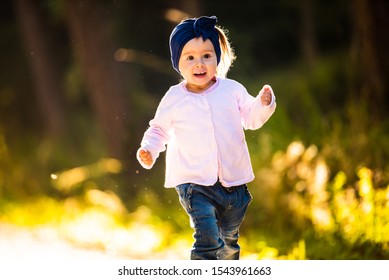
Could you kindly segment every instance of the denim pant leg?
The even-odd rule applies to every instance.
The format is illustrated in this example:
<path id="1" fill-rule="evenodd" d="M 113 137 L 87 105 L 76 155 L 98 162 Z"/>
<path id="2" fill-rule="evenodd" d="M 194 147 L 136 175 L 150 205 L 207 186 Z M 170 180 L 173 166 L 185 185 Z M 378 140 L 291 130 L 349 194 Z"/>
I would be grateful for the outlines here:
<path id="1" fill-rule="evenodd" d="M 252 199 L 252 197 L 249 191 L 245 185 L 235 188 L 230 193 L 225 189 L 229 194 L 228 195 L 230 198 L 230 205 L 227 206 L 227 210 L 220 216 L 219 221 L 220 234 L 223 241 L 224 245 L 223 249 L 218 252 L 218 258 L 226 260 L 238 260 L 240 257 L 240 247 L 238 243 L 239 233 L 239 229 L 244 219 L 248 206 Z"/>
<path id="2" fill-rule="evenodd" d="M 208 260 L 217 259 L 217 253 L 224 245 L 219 233 L 219 229 L 217 219 L 217 211 L 211 198 L 203 193 L 202 191 L 211 187 L 206 187 L 193 184 L 185 184 L 175 187 L 179 195 L 181 204 L 188 214 L 190 218 L 190 223 L 195 232 L 193 236 L 195 240 L 191 254 L 191 260 Z"/>

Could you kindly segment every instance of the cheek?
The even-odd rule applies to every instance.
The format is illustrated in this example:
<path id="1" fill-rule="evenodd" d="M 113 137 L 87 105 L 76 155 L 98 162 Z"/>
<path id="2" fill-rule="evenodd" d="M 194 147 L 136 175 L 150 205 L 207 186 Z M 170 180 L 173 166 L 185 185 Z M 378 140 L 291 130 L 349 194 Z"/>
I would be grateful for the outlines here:
<path id="1" fill-rule="evenodd" d="M 216 60 L 214 61 L 210 61 L 206 63 L 207 68 L 211 69 L 215 69 L 217 68 L 217 64 Z"/>
<path id="2" fill-rule="evenodd" d="M 217 67 L 217 61 L 216 57 L 214 57 L 206 61 L 206 63 L 207 65 Z"/>
<path id="3" fill-rule="evenodd" d="M 180 61 L 178 65 L 181 70 L 181 68 L 184 69 L 188 69 L 192 67 L 194 63 L 192 61 L 182 60 L 184 61 Z"/>

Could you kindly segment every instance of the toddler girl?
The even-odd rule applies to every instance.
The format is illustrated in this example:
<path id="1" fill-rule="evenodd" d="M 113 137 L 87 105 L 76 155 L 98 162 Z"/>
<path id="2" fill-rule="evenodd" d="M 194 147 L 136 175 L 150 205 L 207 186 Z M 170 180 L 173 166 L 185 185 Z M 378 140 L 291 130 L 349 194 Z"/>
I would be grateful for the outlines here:
<path id="1" fill-rule="evenodd" d="M 190 217 L 191 226 L 194 230 L 194 243 L 191 252 L 191 259 L 239 259 L 240 249 L 238 244 L 239 230 L 248 206 L 252 198 L 246 184 L 254 179 L 251 163 L 243 129 L 258 129 L 268 120 L 276 108 L 275 97 L 270 86 L 265 85 L 254 99 L 240 83 L 225 77 L 235 57 L 224 31 L 216 25 L 218 18 L 204 16 L 183 21 L 175 27 L 170 36 L 170 46 L 171 58 L 174 69 L 183 77 L 183 81 L 168 90 L 159 105 L 154 118 L 150 122 L 150 126 L 145 133 L 137 154 L 140 164 L 145 168 L 150 169 L 158 157 L 167 147 L 166 162 L 165 187 L 174 187 L 178 193 L 181 204 Z"/>

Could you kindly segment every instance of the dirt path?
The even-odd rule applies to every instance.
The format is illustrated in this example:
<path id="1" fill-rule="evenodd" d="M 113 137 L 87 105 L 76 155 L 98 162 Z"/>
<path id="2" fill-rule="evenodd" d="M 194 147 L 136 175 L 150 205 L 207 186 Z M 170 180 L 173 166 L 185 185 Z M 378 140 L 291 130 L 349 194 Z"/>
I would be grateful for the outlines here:
<path id="1" fill-rule="evenodd" d="M 51 227 L 40 227 L 32 228 L 20 227 L 10 224 L 0 223 L 0 259 L 16 258 L 19 259 L 49 259 L 47 258 L 70 260 L 78 259 L 83 260 L 112 260 L 139 259 L 170 260 L 178 259 L 185 260 L 188 256 L 187 250 L 180 250 L 169 248 L 162 252 L 155 253 L 148 255 L 134 255 L 127 251 L 125 255 L 121 252 L 108 252 L 104 250 L 99 250 L 95 248 L 88 248 L 77 245 L 62 239 L 55 228 Z"/>
<path id="2" fill-rule="evenodd" d="M 59 238 L 55 229 L 45 228 L 41 228 L 29 229 L 7 224 L 0 224 L 0 259 L 11 258 L 33 259 L 38 258 L 73 259 L 77 258 L 84 259 L 117 259 L 119 256 L 110 255 L 103 251 L 75 247 L 71 244 Z"/>

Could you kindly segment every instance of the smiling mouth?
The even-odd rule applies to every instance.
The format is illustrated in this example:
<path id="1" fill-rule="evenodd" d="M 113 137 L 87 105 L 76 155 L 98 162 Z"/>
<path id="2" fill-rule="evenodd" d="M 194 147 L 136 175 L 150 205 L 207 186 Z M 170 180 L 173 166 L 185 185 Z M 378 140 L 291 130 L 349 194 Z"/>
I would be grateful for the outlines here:
<path id="1" fill-rule="evenodd" d="M 204 77 L 206 74 L 206 72 L 202 72 L 200 73 L 194 73 L 194 76 L 199 77 Z"/>

